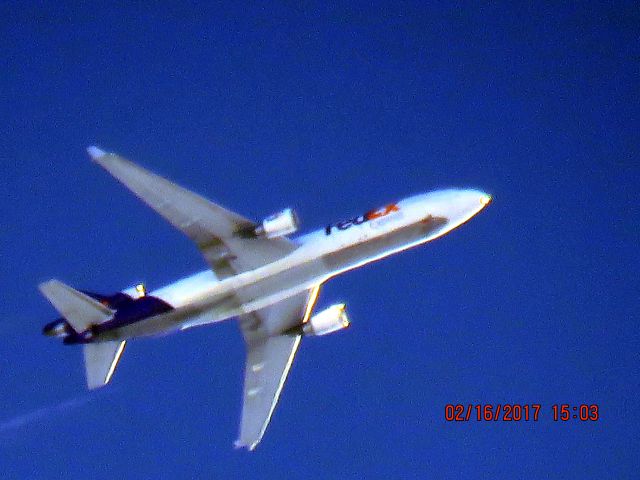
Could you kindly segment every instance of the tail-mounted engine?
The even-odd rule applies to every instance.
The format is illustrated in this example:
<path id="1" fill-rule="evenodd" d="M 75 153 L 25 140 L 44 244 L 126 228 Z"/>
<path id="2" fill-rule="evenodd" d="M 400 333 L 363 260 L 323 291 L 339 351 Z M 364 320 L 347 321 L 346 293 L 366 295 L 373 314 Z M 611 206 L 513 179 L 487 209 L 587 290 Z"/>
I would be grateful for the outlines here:
<path id="1" fill-rule="evenodd" d="M 64 319 L 60 318 L 61 319 L 56 320 L 45 325 L 42 331 L 43 334 L 47 336 L 65 338 L 73 333 L 73 329 L 69 325 Z"/>
<path id="2" fill-rule="evenodd" d="M 303 325 L 303 334 L 308 335 L 318 336 L 325 335 L 346 328 L 351 324 L 345 310 L 347 306 L 344 304 L 335 304 L 317 314 L 313 315 L 309 321 Z"/>
<path id="3" fill-rule="evenodd" d="M 255 235 L 260 236 L 264 236 L 268 238 L 272 238 L 281 237 L 296 232 L 299 226 L 299 222 L 296 214 L 290 207 L 266 218 L 255 230 Z"/>

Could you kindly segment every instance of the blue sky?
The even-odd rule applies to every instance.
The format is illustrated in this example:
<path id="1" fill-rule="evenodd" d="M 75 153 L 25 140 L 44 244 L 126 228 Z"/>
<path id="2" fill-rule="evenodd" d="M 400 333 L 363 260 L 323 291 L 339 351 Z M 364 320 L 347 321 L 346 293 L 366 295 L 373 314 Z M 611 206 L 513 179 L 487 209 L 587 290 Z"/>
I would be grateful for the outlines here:
<path id="1" fill-rule="evenodd" d="M 182 4 L 26 2 L 8 1 L 0 5 L 0 39 L 2 44 L 0 173 L 3 180 L 0 280 L 2 284 L 0 358 L 0 466 L 3 478 L 381 478 L 632 478 L 638 471 L 639 420 L 638 247 L 638 73 L 640 17 L 635 3 L 546 5 L 515 3 L 372 3 Z M 193 245 L 89 161 L 83 149 L 92 143 L 116 152 L 256 220 L 289 205 L 298 211 L 306 231 L 412 194 L 448 186 L 479 187 L 495 195 L 491 207 L 460 229 L 431 244 L 332 280 L 323 290 L 319 306 L 345 300 L 353 323 L 349 332 L 304 341 L 265 439 L 254 454 L 232 450 L 239 419 L 244 351 L 234 322 L 157 339 L 131 342 L 110 386 L 97 393 L 85 393 L 80 350 L 40 336 L 40 328 L 56 314 L 37 291 L 37 284 L 54 276 L 76 287 L 110 293 L 144 280 L 151 290 L 206 267 Z M 445 422 L 443 409 L 447 403 L 540 403 L 539 422 Z M 552 404 L 599 404 L 599 422 L 553 422 Z"/>

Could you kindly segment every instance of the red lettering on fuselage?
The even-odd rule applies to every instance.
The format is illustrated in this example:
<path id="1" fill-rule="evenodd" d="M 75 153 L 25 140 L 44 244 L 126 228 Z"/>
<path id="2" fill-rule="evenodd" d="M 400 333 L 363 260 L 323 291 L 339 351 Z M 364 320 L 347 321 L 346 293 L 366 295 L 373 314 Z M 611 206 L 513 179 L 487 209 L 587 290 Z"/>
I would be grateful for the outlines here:
<path id="1" fill-rule="evenodd" d="M 373 210 L 368 212 L 364 215 L 367 220 L 371 220 L 383 217 L 393 212 L 399 211 L 399 207 L 394 204 L 390 204 L 378 210 Z"/>
<path id="2" fill-rule="evenodd" d="M 341 230 L 346 230 L 355 225 L 360 225 L 366 222 L 387 216 L 391 213 L 399 211 L 399 207 L 395 204 L 391 204 L 376 210 L 369 211 L 363 215 L 347 220 L 339 222 L 334 225 L 328 225 L 325 229 L 325 234 L 330 235 L 334 228 Z"/>

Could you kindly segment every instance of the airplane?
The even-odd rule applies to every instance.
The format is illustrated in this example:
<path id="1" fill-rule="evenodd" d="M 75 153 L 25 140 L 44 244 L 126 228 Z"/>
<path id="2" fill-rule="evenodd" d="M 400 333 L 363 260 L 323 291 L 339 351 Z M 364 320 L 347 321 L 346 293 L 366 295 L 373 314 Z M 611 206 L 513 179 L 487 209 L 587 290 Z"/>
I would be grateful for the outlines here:
<path id="1" fill-rule="evenodd" d="M 287 208 L 256 223 L 173 183 L 115 154 L 90 145 L 86 150 L 92 159 L 197 245 L 209 266 L 206 270 L 149 293 L 143 283 L 108 296 L 77 290 L 55 279 L 40 284 L 39 289 L 62 317 L 42 328 L 45 335 L 63 338 L 63 344 L 79 344 L 83 346 L 86 381 L 89 389 L 101 388 L 110 381 L 128 340 L 139 337 L 154 336 L 237 318 L 246 346 L 243 404 L 237 448 L 255 449 L 262 438 L 273 414 L 302 337 L 321 336 L 344 329 L 350 324 L 344 304 L 334 304 L 318 313 L 314 313 L 321 286 L 337 275 L 438 238 L 468 221 L 492 202 L 491 195 L 475 189 L 448 189 L 418 195 L 371 210 L 294 239 L 287 237 L 298 230 L 299 222 L 294 210 Z"/>

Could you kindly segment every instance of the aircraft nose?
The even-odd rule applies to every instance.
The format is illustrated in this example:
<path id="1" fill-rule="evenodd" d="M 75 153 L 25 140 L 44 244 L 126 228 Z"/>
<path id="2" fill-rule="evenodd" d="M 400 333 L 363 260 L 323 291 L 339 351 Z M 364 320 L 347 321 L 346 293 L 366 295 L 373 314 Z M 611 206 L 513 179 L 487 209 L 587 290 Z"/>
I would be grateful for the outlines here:
<path id="1" fill-rule="evenodd" d="M 464 209 L 478 212 L 493 202 L 493 196 L 480 189 L 470 189 L 461 191 L 458 198 L 459 198 L 460 205 L 464 205 Z"/>
<path id="2" fill-rule="evenodd" d="M 466 221 L 470 217 L 477 214 L 490 204 L 492 203 L 493 199 L 491 195 L 479 189 L 468 189 L 460 192 L 458 197 L 459 199 L 457 203 L 457 215 L 453 216 L 462 218 Z"/>

